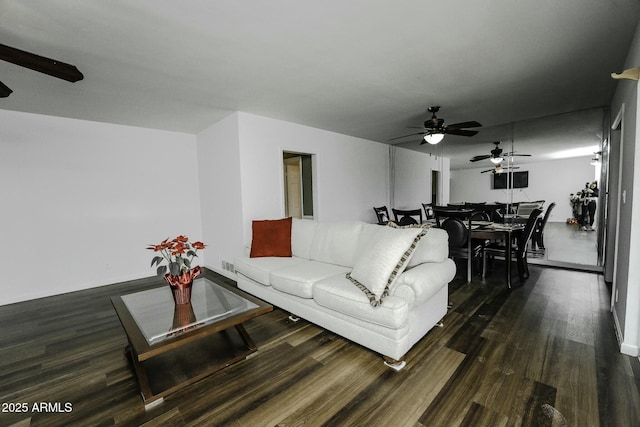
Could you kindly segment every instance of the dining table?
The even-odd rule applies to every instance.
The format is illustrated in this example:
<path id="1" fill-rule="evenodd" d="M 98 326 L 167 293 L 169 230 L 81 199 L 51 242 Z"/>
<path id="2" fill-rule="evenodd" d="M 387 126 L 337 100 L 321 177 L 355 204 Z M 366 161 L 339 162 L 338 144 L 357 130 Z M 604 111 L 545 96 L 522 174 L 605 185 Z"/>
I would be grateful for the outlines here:
<path id="1" fill-rule="evenodd" d="M 508 223 L 480 220 L 473 220 L 470 222 L 467 220 L 463 221 L 467 228 L 471 227 L 470 238 L 467 243 L 469 253 L 471 253 L 471 239 L 499 241 L 503 241 L 506 247 L 512 247 L 516 240 L 524 229 L 524 224 L 520 223 Z M 511 251 L 506 251 L 505 260 L 506 264 L 505 269 L 505 277 L 508 288 L 511 288 L 511 269 L 512 255 Z M 471 283 L 471 274 L 472 262 L 471 257 L 467 257 L 467 281 Z M 468 219 L 468 210 L 451 210 L 459 215 L 454 214 L 450 216 L 463 217 L 466 213 Z M 422 223 L 428 223 L 435 227 L 439 227 L 435 219 L 428 219 Z"/>
<path id="2" fill-rule="evenodd" d="M 498 240 L 504 242 L 505 249 L 505 276 L 507 287 L 511 289 L 511 273 L 512 251 L 508 249 L 513 247 L 516 240 L 524 230 L 524 224 L 518 223 L 500 223 L 489 221 L 473 221 L 471 224 L 471 230 L 470 234 L 472 239 Z"/>

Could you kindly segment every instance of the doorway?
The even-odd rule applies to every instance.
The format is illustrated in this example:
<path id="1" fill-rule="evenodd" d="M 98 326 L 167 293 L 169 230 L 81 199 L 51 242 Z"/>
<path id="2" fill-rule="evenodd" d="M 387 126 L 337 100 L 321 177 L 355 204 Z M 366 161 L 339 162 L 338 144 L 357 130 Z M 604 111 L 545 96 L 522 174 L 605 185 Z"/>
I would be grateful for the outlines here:
<path id="1" fill-rule="evenodd" d="M 313 155 L 309 154 L 289 152 L 283 152 L 284 200 L 284 206 L 285 216 L 297 218 L 313 219 L 314 215 L 313 166 Z"/>

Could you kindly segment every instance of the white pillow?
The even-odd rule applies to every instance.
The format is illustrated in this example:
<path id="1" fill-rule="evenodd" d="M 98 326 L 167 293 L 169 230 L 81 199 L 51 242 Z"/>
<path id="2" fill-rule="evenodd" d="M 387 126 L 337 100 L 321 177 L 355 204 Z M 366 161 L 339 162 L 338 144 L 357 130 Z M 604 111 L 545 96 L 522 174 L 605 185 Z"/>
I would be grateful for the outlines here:
<path id="1" fill-rule="evenodd" d="M 415 249 L 411 258 L 407 266 L 408 269 L 426 262 L 442 262 L 449 257 L 448 235 L 446 231 L 428 224 L 416 224 L 404 226 L 400 226 L 390 221 L 387 226 L 395 228 L 422 228 L 429 231 L 421 238 L 419 243 Z"/>
<path id="2" fill-rule="evenodd" d="M 356 261 L 352 271 L 346 276 L 368 296 L 372 305 L 376 306 L 380 304 L 396 278 L 404 271 L 417 243 L 426 231 L 420 228 L 395 229 L 390 227 L 381 227 L 372 243 L 359 257 Z"/>

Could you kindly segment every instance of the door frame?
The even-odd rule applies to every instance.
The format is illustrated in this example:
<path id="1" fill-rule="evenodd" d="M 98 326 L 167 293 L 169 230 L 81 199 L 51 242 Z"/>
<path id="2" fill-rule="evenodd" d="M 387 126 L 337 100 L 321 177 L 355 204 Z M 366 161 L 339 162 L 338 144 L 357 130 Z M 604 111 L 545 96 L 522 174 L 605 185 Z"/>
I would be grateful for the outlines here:
<path id="1" fill-rule="evenodd" d="M 613 312 L 617 300 L 616 296 L 617 292 L 617 263 L 619 247 L 619 239 L 618 239 L 620 228 L 622 193 L 622 173 L 624 138 L 624 122 L 625 104 L 623 103 L 615 119 L 611 125 L 611 129 L 615 130 L 619 128 L 618 132 L 620 136 L 619 141 L 619 145 L 617 187 L 617 196 L 615 208 L 616 210 L 615 214 L 616 220 L 614 242 L 615 240 L 613 260 L 613 275 L 611 295 L 611 304 L 610 308 Z"/>

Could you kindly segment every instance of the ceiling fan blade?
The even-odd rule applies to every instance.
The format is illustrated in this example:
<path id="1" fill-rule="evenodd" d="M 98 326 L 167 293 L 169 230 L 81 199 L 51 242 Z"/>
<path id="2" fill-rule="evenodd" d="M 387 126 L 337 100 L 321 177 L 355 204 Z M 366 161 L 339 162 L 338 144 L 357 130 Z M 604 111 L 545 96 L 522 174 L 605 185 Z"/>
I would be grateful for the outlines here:
<path id="1" fill-rule="evenodd" d="M 502 155 L 506 157 L 515 156 L 526 156 L 528 157 L 532 155 L 528 154 L 521 154 L 513 152 L 507 152 L 509 153 L 505 153 Z"/>
<path id="2" fill-rule="evenodd" d="M 84 79 L 83 75 L 75 66 L 18 49 L 0 44 L 0 59 L 24 67 L 58 78 L 71 82 L 75 82 Z"/>
<path id="3" fill-rule="evenodd" d="M 408 137 L 413 136 L 419 135 L 423 135 L 427 133 L 428 132 L 421 132 L 419 133 L 415 133 L 407 135 L 397 137 L 387 140 L 390 141 L 391 141 Z"/>
<path id="4" fill-rule="evenodd" d="M 463 136 L 470 137 L 475 135 L 479 132 L 474 130 L 458 129 L 449 129 L 448 127 L 444 129 L 444 133 L 449 134 Z"/>
<path id="5" fill-rule="evenodd" d="M 510 173 L 512 170 L 521 168 L 516 166 L 516 167 L 503 168 L 501 171 L 497 171 L 496 168 L 494 168 L 486 170 L 479 172 L 482 173 L 493 172 L 493 174 L 501 174 L 506 172 Z"/>
<path id="6" fill-rule="evenodd" d="M 447 128 L 451 129 L 470 128 L 478 127 L 482 127 L 482 126 L 479 122 L 475 121 L 466 121 L 468 122 L 463 122 L 452 124 L 447 126 Z"/>
<path id="7" fill-rule="evenodd" d="M 1 82 L 0 83 L 0 98 L 5 98 L 9 96 L 13 91 L 8 87 Z"/>
<path id="8" fill-rule="evenodd" d="M 475 162 L 488 159 L 492 156 L 490 155 L 478 155 L 480 156 L 476 156 L 471 159 L 470 162 Z"/>

